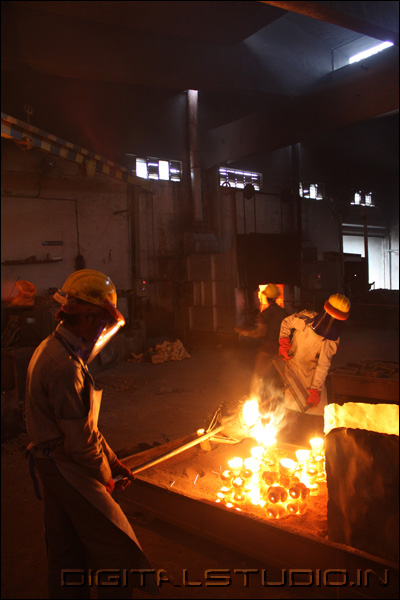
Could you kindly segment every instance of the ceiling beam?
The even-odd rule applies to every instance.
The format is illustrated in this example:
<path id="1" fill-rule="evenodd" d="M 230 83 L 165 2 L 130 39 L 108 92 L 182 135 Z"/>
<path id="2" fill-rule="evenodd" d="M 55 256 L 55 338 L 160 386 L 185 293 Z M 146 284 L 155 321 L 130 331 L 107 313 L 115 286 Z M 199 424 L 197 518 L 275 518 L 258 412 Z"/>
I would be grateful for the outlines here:
<path id="1" fill-rule="evenodd" d="M 236 161 L 251 156 L 260 155 L 342 128 L 399 110 L 399 85 L 398 48 L 394 47 L 387 50 L 385 56 L 377 55 L 368 59 L 368 68 L 365 63 L 351 64 L 332 74 L 340 79 L 308 94 L 290 100 L 279 108 L 263 110 L 209 131 L 206 138 L 203 156 L 203 167 L 207 168 Z"/>
<path id="2" fill-rule="evenodd" d="M 288 11 L 293 12 L 342 27 L 382 41 L 390 41 L 397 45 L 399 44 L 399 34 L 395 32 L 375 24 L 353 16 L 344 12 L 338 11 L 314 1 L 262 1 L 262 3 L 274 6 Z"/>
<path id="3" fill-rule="evenodd" d="M 4 113 L 1 113 L 1 137 L 15 142 L 24 150 L 30 150 L 34 148 L 40 151 L 51 154 L 62 159 L 74 162 L 83 166 L 86 170 L 87 175 L 93 176 L 95 173 L 102 174 L 125 183 L 134 185 L 148 191 L 152 191 L 152 182 L 139 177 L 129 172 L 126 168 L 90 151 L 42 130 L 28 123 L 24 122 Z"/>

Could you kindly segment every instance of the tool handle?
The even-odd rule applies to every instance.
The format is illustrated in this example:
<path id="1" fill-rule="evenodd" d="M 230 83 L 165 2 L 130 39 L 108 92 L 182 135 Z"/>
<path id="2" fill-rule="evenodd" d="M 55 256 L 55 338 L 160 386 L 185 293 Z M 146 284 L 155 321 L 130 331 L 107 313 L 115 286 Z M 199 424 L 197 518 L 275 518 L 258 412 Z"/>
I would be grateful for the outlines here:
<path id="1" fill-rule="evenodd" d="M 113 478 L 114 483 L 121 481 L 128 481 L 128 477 L 123 476 L 121 475 L 116 476 L 118 477 Z"/>
<path id="2" fill-rule="evenodd" d="M 186 444 L 175 449 L 167 453 L 136 467 L 131 470 L 132 474 L 136 475 L 135 474 L 149 468 L 174 456 L 206 440 L 215 436 L 215 435 L 223 430 L 224 426 L 221 425 L 214 428 L 210 431 L 194 439 Z M 123 476 L 117 476 L 114 480 L 114 482 L 118 481 L 124 478 Z"/>

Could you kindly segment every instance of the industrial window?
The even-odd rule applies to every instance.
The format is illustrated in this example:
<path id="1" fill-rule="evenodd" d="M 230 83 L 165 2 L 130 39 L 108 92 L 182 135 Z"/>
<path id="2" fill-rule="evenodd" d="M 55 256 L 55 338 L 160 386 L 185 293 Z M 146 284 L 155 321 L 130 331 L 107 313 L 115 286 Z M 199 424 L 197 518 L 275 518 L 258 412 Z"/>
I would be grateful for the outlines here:
<path id="1" fill-rule="evenodd" d="M 242 171 L 225 168 L 220 168 L 219 171 L 220 182 L 220 186 L 232 187 L 242 189 L 248 184 L 253 184 L 255 191 L 260 191 L 262 187 L 262 174 L 246 171 Z"/>
<path id="2" fill-rule="evenodd" d="M 127 155 L 129 162 L 129 168 L 135 173 L 137 177 L 154 180 L 160 180 L 180 182 L 182 177 L 182 162 L 175 160 L 165 160 L 154 158 L 142 158 L 132 155 Z"/>
<path id="3" fill-rule="evenodd" d="M 322 200 L 324 197 L 324 185 L 321 183 L 313 183 L 299 182 L 299 196 L 303 198 L 308 198 L 318 200 Z"/>
<path id="4" fill-rule="evenodd" d="M 354 193 L 353 199 L 351 203 L 353 205 L 358 205 L 366 207 L 374 207 L 372 196 L 372 192 L 358 191 Z"/>

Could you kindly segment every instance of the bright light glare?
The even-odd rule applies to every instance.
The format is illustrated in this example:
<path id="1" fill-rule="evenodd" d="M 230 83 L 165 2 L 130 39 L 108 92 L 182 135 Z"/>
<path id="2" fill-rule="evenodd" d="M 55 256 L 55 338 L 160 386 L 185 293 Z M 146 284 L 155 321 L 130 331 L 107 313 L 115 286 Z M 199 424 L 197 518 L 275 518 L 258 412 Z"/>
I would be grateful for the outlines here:
<path id="1" fill-rule="evenodd" d="M 243 464 L 243 459 L 239 457 L 235 457 L 228 461 L 228 465 L 234 470 L 239 470 L 242 468 Z"/>
<path id="2" fill-rule="evenodd" d="M 357 54 L 349 58 L 349 64 L 351 64 L 360 61 L 380 52 L 385 49 L 393 45 L 393 43 L 391 42 L 383 42 L 383 43 L 364 51 Z"/>
<path id="3" fill-rule="evenodd" d="M 146 178 L 148 174 L 147 169 L 147 161 L 143 159 L 138 158 L 137 160 L 136 158 L 136 173 L 137 177 Z"/>
<path id="4" fill-rule="evenodd" d="M 169 162 L 167 161 L 160 160 L 159 163 L 159 173 L 160 179 L 165 180 L 169 180 Z"/>
<path id="5" fill-rule="evenodd" d="M 247 426 L 250 427 L 256 423 L 260 416 L 258 402 L 258 400 L 254 398 L 246 401 L 243 407 L 243 418 Z"/>

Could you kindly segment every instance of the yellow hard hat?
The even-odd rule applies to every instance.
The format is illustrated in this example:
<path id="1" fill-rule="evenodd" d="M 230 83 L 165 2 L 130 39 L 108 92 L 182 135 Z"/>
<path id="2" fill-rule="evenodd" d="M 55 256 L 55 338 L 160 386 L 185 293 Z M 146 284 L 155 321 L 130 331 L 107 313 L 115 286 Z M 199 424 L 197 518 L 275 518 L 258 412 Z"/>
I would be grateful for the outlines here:
<path id="1" fill-rule="evenodd" d="M 67 278 L 62 287 L 54 296 L 54 299 L 61 303 L 62 305 L 67 303 L 69 298 L 76 298 L 83 301 L 106 309 L 110 313 L 112 317 L 118 321 L 125 321 L 122 315 L 117 309 L 117 295 L 115 286 L 109 277 L 100 271 L 89 269 L 83 269 L 74 272 Z"/>
<path id="2" fill-rule="evenodd" d="M 272 284 L 268 284 L 262 292 L 266 297 L 266 298 L 277 299 L 280 295 L 280 291 L 277 285 L 270 283 Z"/>
<path id="3" fill-rule="evenodd" d="M 345 320 L 349 317 L 349 313 L 351 305 L 350 300 L 345 296 L 341 294 L 337 293 L 330 296 L 328 300 L 325 303 L 324 308 L 327 313 L 334 318 L 340 320 Z"/>

